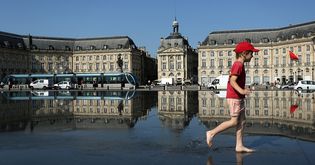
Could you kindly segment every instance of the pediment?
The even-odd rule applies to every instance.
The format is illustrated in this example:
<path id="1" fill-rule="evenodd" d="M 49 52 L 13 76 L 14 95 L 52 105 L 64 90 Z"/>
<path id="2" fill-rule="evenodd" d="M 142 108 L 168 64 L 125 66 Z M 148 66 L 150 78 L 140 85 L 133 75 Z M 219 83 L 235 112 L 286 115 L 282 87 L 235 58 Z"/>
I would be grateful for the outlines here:
<path id="1" fill-rule="evenodd" d="M 167 49 L 166 49 L 162 51 L 159 52 L 161 53 L 176 53 L 183 52 L 182 49 L 176 48 L 169 48 Z"/>

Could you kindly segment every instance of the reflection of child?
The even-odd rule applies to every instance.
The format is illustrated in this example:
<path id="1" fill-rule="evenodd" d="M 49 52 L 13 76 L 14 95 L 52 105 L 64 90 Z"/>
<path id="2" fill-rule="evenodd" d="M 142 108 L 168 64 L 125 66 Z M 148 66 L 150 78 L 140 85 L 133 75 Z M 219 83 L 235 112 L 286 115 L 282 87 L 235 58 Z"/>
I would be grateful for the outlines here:
<path id="1" fill-rule="evenodd" d="M 243 144 L 243 133 L 245 121 L 245 111 L 244 100 L 245 96 L 251 93 L 250 89 L 246 88 L 245 89 L 246 72 L 245 74 L 244 62 L 249 62 L 253 56 L 253 52 L 258 52 L 259 50 L 254 48 L 253 45 L 248 42 L 244 41 L 239 43 L 234 50 L 236 54 L 236 61 L 234 62 L 230 71 L 230 75 L 227 87 L 227 93 L 226 98 L 229 105 L 231 119 L 222 123 L 218 126 L 212 130 L 206 132 L 206 137 L 207 143 L 209 147 L 211 147 L 213 138 L 216 134 L 221 132 L 231 127 L 236 126 L 236 143 L 235 152 L 253 152 L 253 149 L 246 148 Z"/>

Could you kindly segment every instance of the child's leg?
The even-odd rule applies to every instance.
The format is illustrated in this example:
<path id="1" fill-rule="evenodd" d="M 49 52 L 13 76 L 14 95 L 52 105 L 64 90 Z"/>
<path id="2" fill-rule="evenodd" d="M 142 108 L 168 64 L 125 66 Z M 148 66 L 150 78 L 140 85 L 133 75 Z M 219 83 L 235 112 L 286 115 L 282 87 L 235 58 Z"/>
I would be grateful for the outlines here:
<path id="1" fill-rule="evenodd" d="M 247 148 L 243 145 L 243 135 L 245 123 L 246 118 L 245 115 L 245 110 L 244 110 L 242 111 L 241 111 L 239 116 L 237 125 L 236 130 L 236 149 L 235 147 L 236 152 L 252 152 L 255 150 Z"/>
<path id="2" fill-rule="evenodd" d="M 237 118 L 237 116 L 235 117 L 231 117 L 231 119 L 222 123 L 215 128 L 211 130 L 206 132 L 206 138 L 207 136 L 206 140 L 208 141 L 206 141 L 209 147 L 213 146 L 212 145 L 212 140 L 215 135 L 229 128 L 237 125 L 238 116 Z"/>

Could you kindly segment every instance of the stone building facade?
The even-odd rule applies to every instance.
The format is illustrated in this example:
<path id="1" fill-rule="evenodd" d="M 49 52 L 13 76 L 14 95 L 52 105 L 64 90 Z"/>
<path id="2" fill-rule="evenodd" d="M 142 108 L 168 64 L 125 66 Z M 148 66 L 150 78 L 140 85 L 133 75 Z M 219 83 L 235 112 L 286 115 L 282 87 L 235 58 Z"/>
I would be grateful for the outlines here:
<path id="1" fill-rule="evenodd" d="M 197 52 L 189 44 L 187 39 L 182 36 L 179 32 L 179 25 L 175 18 L 175 20 L 173 23 L 173 32 L 166 38 L 161 38 L 160 42 L 160 46 L 157 53 L 158 67 L 158 79 L 167 78 L 173 78 L 174 82 L 179 84 L 184 83 L 185 80 L 193 80 L 197 78 L 197 67 L 198 63 Z"/>
<path id="2" fill-rule="evenodd" d="M 78 39 L 49 37 L 17 35 L 15 34 L 0 32 L 0 48 L 1 78 L 8 74 L 17 73 L 83 73 L 94 73 L 115 72 L 119 71 L 130 72 L 136 75 L 141 85 L 146 82 L 148 77 L 156 78 L 156 74 L 153 70 L 144 68 L 146 63 L 155 64 L 155 61 L 145 50 L 137 48 L 132 39 L 127 36 L 108 37 L 96 38 L 84 38 Z M 119 67 L 118 63 L 118 59 L 122 59 L 122 68 Z"/>
<path id="3" fill-rule="evenodd" d="M 315 58 L 315 53 L 314 49 L 315 41 L 315 22 L 302 23 L 304 24 L 292 25 L 282 28 L 268 29 L 246 30 L 220 31 L 212 32 L 206 38 L 198 47 L 198 83 L 204 85 L 210 82 L 218 76 L 222 74 L 229 74 L 230 67 L 235 59 L 235 54 L 233 51 L 237 43 L 246 40 L 250 42 L 261 51 L 255 54 L 254 55 L 251 62 L 246 65 L 246 71 L 247 75 L 246 84 L 254 84 L 277 83 L 284 84 L 290 82 L 295 82 L 302 79 L 307 80 L 315 80 L 314 74 Z M 289 56 L 289 51 L 291 51 L 299 57 L 298 61 L 291 60 Z"/>

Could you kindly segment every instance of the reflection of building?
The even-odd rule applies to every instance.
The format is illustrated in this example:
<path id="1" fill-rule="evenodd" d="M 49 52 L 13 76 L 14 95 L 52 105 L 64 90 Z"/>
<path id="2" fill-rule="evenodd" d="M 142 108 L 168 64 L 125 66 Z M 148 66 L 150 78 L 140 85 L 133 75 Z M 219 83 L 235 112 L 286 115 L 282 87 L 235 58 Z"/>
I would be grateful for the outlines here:
<path id="1" fill-rule="evenodd" d="M 129 95 L 129 93 L 124 91 L 115 91 L 111 92 L 107 91 L 102 92 L 98 91 L 85 91 L 83 92 L 75 92 L 66 98 L 58 99 L 58 92 L 51 92 L 49 95 L 41 97 L 32 97 L 23 93 L 23 97 L 19 96 L 12 97 L 8 96 L 0 100 L 4 103 L 1 109 L 0 113 L 2 113 L 0 122 L 4 131 L 9 131 L 18 130 L 20 129 L 9 129 L 12 127 L 17 125 L 17 123 L 24 123 L 20 130 L 26 129 L 35 130 L 41 130 L 85 128 L 127 128 L 134 127 L 139 117 L 144 117 L 152 106 L 144 103 L 148 97 L 141 93 L 133 94 L 129 100 L 125 95 Z M 108 96 L 109 92 L 113 95 Z"/>
<path id="2" fill-rule="evenodd" d="M 184 129 L 189 123 L 195 113 L 197 113 L 197 106 L 196 108 L 197 102 L 196 101 L 197 92 L 187 91 L 159 91 L 158 94 L 158 109 L 159 117 L 162 122 L 165 126 L 173 129 L 180 130 Z"/>
<path id="3" fill-rule="evenodd" d="M 5 131 L 13 131 L 24 130 L 27 126 L 28 122 L 30 119 L 30 111 L 29 102 L 27 101 L 10 101 L 0 95 L 0 105 L 1 103 L 0 110 L 0 132 Z"/>
<path id="4" fill-rule="evenodd" d="M 313 141 L 315 138 L 314 132 L 315 128 L 315 98 L 314 100 L 315 93 L 307 93 L 300 95 L 293 91 L 266 91 L 264 92 L 255 92 L 246 98 L 246 102 L 247 130 L 246 132 L 252 133 L 275 134 L 279 134 L 287 136 L 296 136 L 297 131 L 304 135 L 297 135 L 301 138 L 309 139 L 311 135 Z M 206 91 L 199 91 L 198 95 L 199 105 L 199 112 L 198 117 L 202 120 L 204 124 L 211 128 L 230 118 L 225 97 L 218 97 L 221 95 Z"/>
<path id="5" fill-rule="evenodd" d="M 147 77 L 153 78 L 157 76 L 154 69 L 156 65 L 155 59 L 151 58 L 149 54 L 145 50 L 137 48 L 132 39 L 127 36 L 108 37 L 96 38 L 85 38 L 81 39 L 49 37 L 31 36 L 19 35 L 8 33 L 0 32 L 0 78 L 3 78 L 5 75 L 15 73 L 60 73 L 68 72 L 85 73 L 98 73 L 120 71 L 120 69 L 117 63 L 118 57 L 121 57 L 122 61 L 122 69 L 126 72 L 131 72 L 135 74 L 139 80 L 140 83 L 144 83 L 144 78 Z M 143 68 L 148 66 L 152 69 Z"/>
<path id="6" fill-rule="evenodd" d="M 157 53 L 158 63 L 158 79 L 165 78 L 172 78 L 179 83 L 181 83 L 185 80 L 191 80 L 197 77 L 197 67 L 198 63 L 197 58 L 197 52 L 189 45 L 188 40 L 183 37 L 179 32 L 179 25 L 175 18 L 175 20 L 173 23 L 173 32 L 166 39 L 162 38 L 161 41 L 160 46 Z"/>
<path id="7" fill-rule="evenodd" d="M 315 80 L 314 74 L 315 60 L 314 52 L 315 36 L 315 21 L 296 25 L 291 25 L 287 27 L 271 29 L 245 30 L 219 31 L 210 33 L 202 43 L 198 47 L 198 56 L 199 61 L 198 68 L 198 80 L 200 84 L 205 84 L 212 81 L 216 77 L 222 74 L 228 74 L 235 57 L 234 49 L 236 44 L 242 41 L 247 40 L 254 44 L 254 46 L 261 50 L 255 55 L 250 63 L 246 64 L 247 79 L 247 83 L 256 83 L 261 84 L 267 82 L 273 83 L 277 81 L 284 83 L 287 81 L 296 81 L 299 79 L 311 79 Z M 299 61 L 291 61 L 289 55 L 289 51 L 294 52 L 299 57 Z"/>

